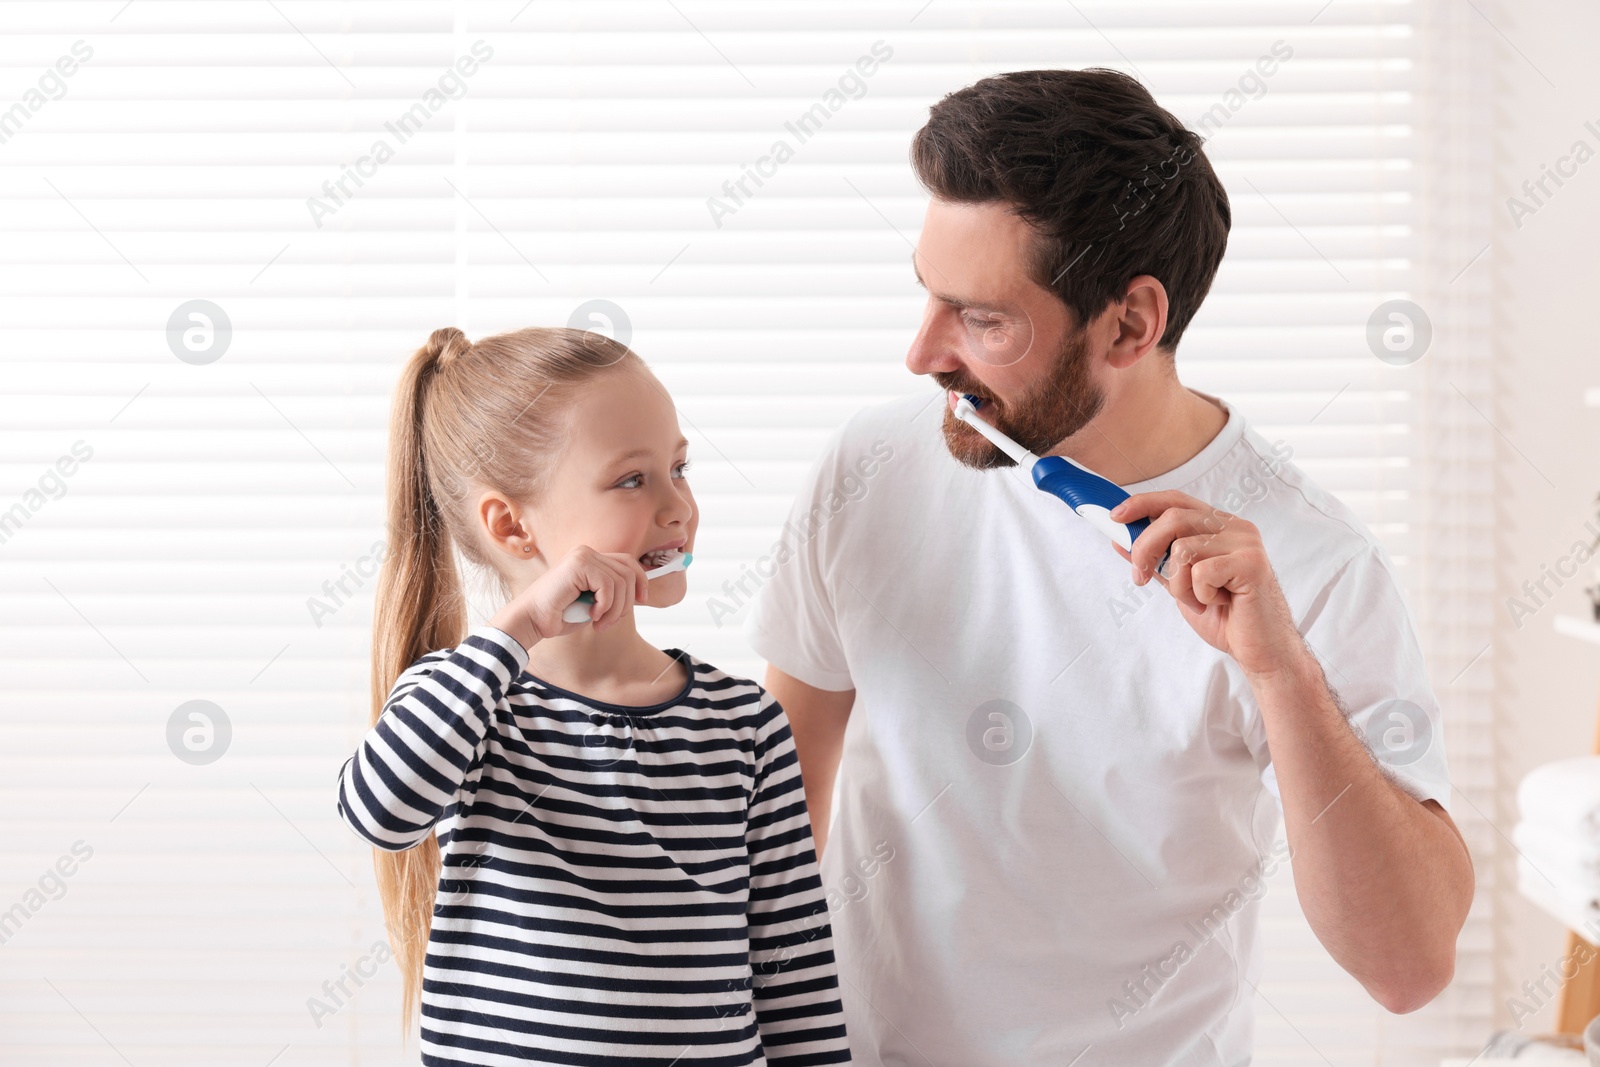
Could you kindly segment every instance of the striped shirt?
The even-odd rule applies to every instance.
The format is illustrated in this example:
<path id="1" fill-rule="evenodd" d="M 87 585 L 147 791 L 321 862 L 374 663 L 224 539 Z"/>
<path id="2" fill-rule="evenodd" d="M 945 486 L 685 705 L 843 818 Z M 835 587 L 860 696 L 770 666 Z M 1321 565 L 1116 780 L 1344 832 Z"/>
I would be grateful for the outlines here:
<path id="1" fill-rule="evenodd" d="M 379 848 L 403 851 L 437 829 L 442 865 L 421 990 L 421 1061 L 429 1067 L 539 1063 L 615 1067 L 687 1065 L 802 1065 L 850 1063 L 827 911 L 791 732 L 781 706 L 758 684 L 731 676 L 677 648 L 665 650 L 690 669 L 680 693 L 656 706 L 624 707 L 579 696 L 524 672 L 529 653 L 516 639 L 486 623 L 471 630 L 459 646 L 425 654 L 397 679 L 379 719 L 339 773 L 337 810 L 352 830 Z"/>

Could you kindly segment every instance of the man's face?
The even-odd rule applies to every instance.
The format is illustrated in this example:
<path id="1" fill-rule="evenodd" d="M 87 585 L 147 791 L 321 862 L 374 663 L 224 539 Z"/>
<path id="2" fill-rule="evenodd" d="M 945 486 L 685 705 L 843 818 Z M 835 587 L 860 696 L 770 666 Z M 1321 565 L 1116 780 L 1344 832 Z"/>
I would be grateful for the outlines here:
<path id="1" fill-rule="evenodd" d="M 1036 455 L 1046 454 L 1093 419 L 1104 402 L 1104 390 L 1095 382 L 1096 364 L 1087 333 L 1057 297 L 1027 276 L 1026 261 L 1033 233 L 1004 203 L 966 204 L 932 199 L 913 259 L 914 270 L 929 295 L 923 322 L 905 361 L 912 373 L 931 375 L 943 388 L 983 398 L 982 416 Z M 980 469 L 1013 465 L 1011 460 L 953 414 L 946 403 L 942 428 L 951 455 L 967 466 Z"/>

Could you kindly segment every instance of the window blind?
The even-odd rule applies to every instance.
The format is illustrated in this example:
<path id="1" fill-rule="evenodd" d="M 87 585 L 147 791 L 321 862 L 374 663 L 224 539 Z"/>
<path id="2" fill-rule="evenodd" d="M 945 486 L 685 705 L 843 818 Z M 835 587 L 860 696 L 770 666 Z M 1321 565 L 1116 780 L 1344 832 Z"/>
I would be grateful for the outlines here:
<path id="1" fill-rule="evenodd" d="M 1489 380 L 1469 324 L 1484 283 L 1470 227 L 1482 196 L 1451 156 L 1469 138 L 1473 92 L 1459 61 L 1473 32 L 1429 3 L 1078 2 L 607 0 L 603 2 L 65 2 L 0 7 L 0 175 L 5 201 L 0 573 L 7 599 L 0 796 L 0 1061 L 35 1064 L 390 1063 L 398 1056 L 398 977 L 386 949 L 369 852 L 334 815 L 333 775 L 365 730 L 371 583 L 384 543 L 381 494 L 389 392 L 399 365 L 434 327 L 457 324 L 472 338 L 536 323 L 593 326 L 627 339 L 655 369 L 677 401 L 703 516 L 688 598 L 670 611 L 642 613 L 644 635 L 759 680 L 764 669 L 711 598 L 773 542 L 805 470 L 831 430 L 864 404 L 934 388 L 902 366 L 923 300 L 907 265 L 925 202 L 906 161 L 910 136 L 943 94 L 999 70 L 1100 65 L 1132 72 L 1206 141 L 1235 209 L 1228 258 L 1178 357 L 1187 384 L 1225 396 L 1381 535 L 1405 578 L 1446 708 L 1451 768 L 1470 801 L 1455 813 L 1479 849 L 1493 850 L 1488 704 L 1488 621 L 1470 606 L 1487 534 L 1469 523 L 1493 439 L 1451 390 L 1481 398 Z M 1476 1048 L 1490 1025 L 1493 898 L 1484 872 L 1452 989 L 1414 1016 L 1390 1017 L 1328 959 L 1299 914 L 1285 867 L 1263 905 L 1268 960 L 1257 1006 L 1258 1064 L 1427 1063 Z M 1368 318 L 1394 298 L 1436 309 L 1428 358 L 1394 366 L 1368 346 Z"/>

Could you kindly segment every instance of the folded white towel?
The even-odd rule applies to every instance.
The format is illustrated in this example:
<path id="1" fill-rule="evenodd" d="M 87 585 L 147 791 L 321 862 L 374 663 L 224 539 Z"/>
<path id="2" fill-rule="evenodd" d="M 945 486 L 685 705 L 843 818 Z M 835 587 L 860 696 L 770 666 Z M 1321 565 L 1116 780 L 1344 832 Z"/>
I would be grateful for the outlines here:
<path id="1" fill-rule="evenodd" d="M 1514 825 L 1512 840 L 1517 849 L 1543 868 L 1548 863 L 1570 873 L 1573 879 L 1587 885 L 1593 883 L 1600 893 L 1600 838 L 1588 838 L 1523 820 Z"/>
<path id="2" fill-rule="evenodd" d="M 1525 864 L 1533 873 L 1535 878 L 1544 883 L 1552 893 L 1578 907 L 1600 909 L 1600 882 L 1577 874 L 1568 865 L 1537 853 L 1524 850 L 1518 857 L 1519 864 Z"/>
<path id="3" fill-rule="evenodd" d="M 1545 911 L 1582 936 L 1592 944 L 1600 944 L 1600 909 L 1591 898 L 1586 904 L 1582 891 L 1574 893 L 1552 885 L 1554 878 L 1538 871 L 1524 856 L 1517 858 L 1518 890 L 1521 895 L 1537 904 Z"/>
<path id="4" fill-rule="evenodd" d="M 1600 837 L 1600 756 L 1585 756 L 1556 761 L 1536 767 L 1523 778 L 1517 790 L 1518 807 L 1522 819 L 1548 829 L 1591 839 Z"/>

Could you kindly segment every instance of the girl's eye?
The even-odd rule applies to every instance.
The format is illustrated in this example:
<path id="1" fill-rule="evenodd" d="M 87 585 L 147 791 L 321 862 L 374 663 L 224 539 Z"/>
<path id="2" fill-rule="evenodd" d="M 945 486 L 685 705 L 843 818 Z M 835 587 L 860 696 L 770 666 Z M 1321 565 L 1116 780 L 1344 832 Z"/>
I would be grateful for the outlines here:
<path id="1" fill-rule="evenodd" d="M 644 476 L 640 474 L 635 474 L 618 483 L 617 488 L 636 488 Z M 675 469 L 680 472 L 686 471 L 690 465 L 690 461 L 686 460 L 678 464 Z M 677 477 L 682 477 L 681 472 Z"/>

